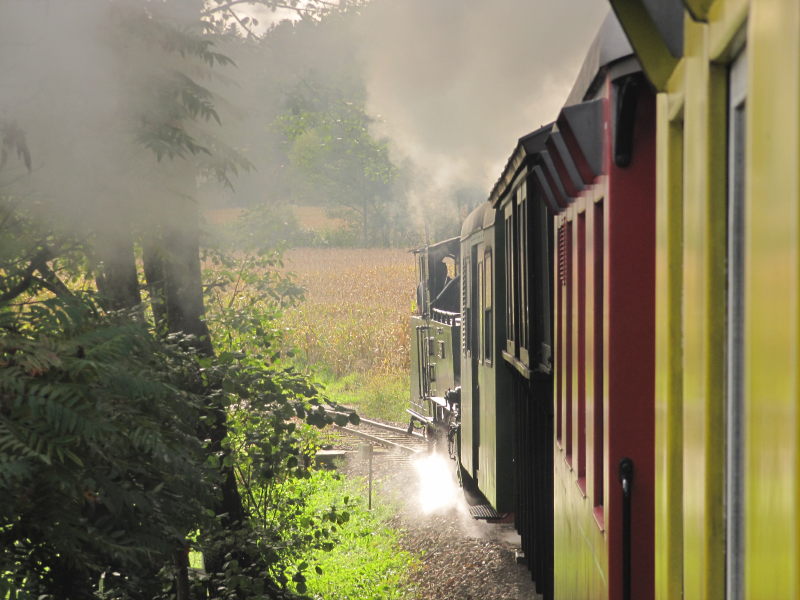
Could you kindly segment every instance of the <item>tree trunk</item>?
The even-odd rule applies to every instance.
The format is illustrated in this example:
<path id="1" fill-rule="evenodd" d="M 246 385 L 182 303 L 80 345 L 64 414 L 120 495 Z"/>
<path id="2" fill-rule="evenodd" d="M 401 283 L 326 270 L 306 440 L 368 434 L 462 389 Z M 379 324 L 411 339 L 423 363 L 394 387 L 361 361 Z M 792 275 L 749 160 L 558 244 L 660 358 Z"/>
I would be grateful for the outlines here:
<path id="1" fill-rule="evenodd" d="M 176 550 L 174 554 L 174 560 L 176 572 L 176 600 L 190 600 L 190 590 L 188 574 L 189 570 L 189 556 L 188 558 L 189 549 L 188 545 L 184 545 Z"/>
<path id="2" fill-rule="evenodd" d="M 95 253 L 100 262 L 96 281 L 102 305 L 107 310 L 121 310 L 139 306 L 141 301 L 132 234 L 130 228 L 127 224 L 118 224 L 113 226 L 107 226 L 97 233 L 95 244 Z"/>
<path id="3" fill-rule="evenodd" d="M 168 331 L 166 318 L 164 262 L 160 245 L 160 237 L 152 232 L 143 239 L 143 266 L 156 330 L 161 333 Z"/>
<path id="4" fill-rule="evenodd" d="M 199 252 L 199 217 L 197 205 L 188 193 L 194 189 L 193 173 L 188 169 L 184 169 L 183 188 L 165 203 L 166 210 L 160 228 L 160 235 L 155 238 L 159 243 L 148 248 L 145 262 L 149 266 L 148 285 L 152 281 L 158 295 L 163 289 L 163 306 L 153 310 L 163 311 L 167 331 L 171 333 L 183 332 L 194 336 L 192 344 L 201 355 L 212 356 L 214 352 L 209 331 L 204 319 L 204 303 Z M 217 515 L 225 515 L 221 523 L 228 528 L 246 517 L 232 465 L 220 468 L 220 483 L 221 493 L 217 506 L 213 507 Z M 198 433 L 200 438 L 210 440 L 208 453 L 218 455 L 223 452 L 223 460 L 227 453 L 221 445 L 228 433 L 226 407 L 218 403 L 219 394 L 208 394 L 209 402 L 208 408 L 209 424 Z M 205 555 L 207 572 L 218 572 L 222 570 L 225 552 L 215 555 Z M 209 382 L 209 388 L 221 387 L 221 382 Z M 227 552 L 241 552 L 236 548 L 229 548 Z M 180 167 L 175 165 L 176 172 L 180 172 Z"/>
<path id="5" fill-rule="evenodd" d="M 161 241 L 164 281 L 164 305 L 168 332 L 182 332 L 195 336 L 194 346 L 203 354 L 209 356 L 213 354 L 213 349 L 208 328 L 204 320 L 204 304 L 199 253 L 199 229 L 197 209 L 193 201 L 188 198 L 179 198 L 175 204 L 183 206 L 174 206 L 172 218 L 165 224 Z"/>

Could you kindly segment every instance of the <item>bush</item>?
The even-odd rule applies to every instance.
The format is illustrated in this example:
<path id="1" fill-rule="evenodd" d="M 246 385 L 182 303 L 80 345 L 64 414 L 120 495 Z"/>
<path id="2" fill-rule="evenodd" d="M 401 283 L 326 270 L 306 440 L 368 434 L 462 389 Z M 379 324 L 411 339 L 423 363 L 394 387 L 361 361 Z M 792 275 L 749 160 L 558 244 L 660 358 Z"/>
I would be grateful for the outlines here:
<path id="1" fill-rule="evenodd" d="M 394 512 L 393 507 L 377 499 L 373 500 L 373 511 L 367 510 L 366 481 L 341 476 L 334 472 L 315 471 L 309 479 L 292 481 L 285 486 L 284 493 L 286 497 L 305 497 L 305 506 L 298 521 L 302 523 L 307 519 L 319 518 L 333 511 L 342 518 L 330 525 L 336 543 L 317 548 L 301 557 L 299 565 L 308 571 L 302 582 L 295 582 L 295 589 L 307 593 L 316 599 L 333 600 L 398 600 L 407 597 L 408 587 L 405 575 L 414 563 L 414 557 L 399 548 L 397 534 L 388 524 Z"/>
<path id="2" fill-rule="evenodd" d="M 160 587 L 155 574 L 184 543 L 185 534 L 195 527 L 214 494 L 214 477 L 205 460 L 205 450 L 195 434 L 203 414 L 201 398 L 188 388 L 194 358 L 174 341 L 163 344 L 154 339 L 143 324 L 123 318 L 103 318 L 92 304 L 54 299 L 31 306 L 28 311 L 0 311 L 0 327 L 6 331 L 0 342 L 0 568 L 0 598 L 11 590 L 34 597 L 45 595 L 74 598 L 89 597 L 104 570 L 125 573 L 118 585 L 144 593 Z"/>

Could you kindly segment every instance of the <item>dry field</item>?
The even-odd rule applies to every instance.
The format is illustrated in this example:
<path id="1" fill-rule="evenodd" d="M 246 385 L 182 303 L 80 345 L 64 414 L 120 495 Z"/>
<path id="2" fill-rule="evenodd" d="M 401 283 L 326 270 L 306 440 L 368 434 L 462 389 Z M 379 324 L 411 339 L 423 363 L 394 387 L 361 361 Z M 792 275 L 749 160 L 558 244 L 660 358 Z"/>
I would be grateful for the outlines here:
<path id="1" fill-rule="evenodd" d="M 338 378 L 352 373 L 393 374 L 408 373 L 409 364 L 409 342 L 408 321 L 414 299 L 415 279 L 413 256 L 405 250 L 391 249 L 319 249 L 304 248 L 287 251 L 285 258 L 286 269 L 296 274 L 298 283 L 307 290 L 305 301 L 285 314 L 283 325 L 287 330 L 288 342 L 299 350 L 301 360 L 307 364 L 329 369 Z"/>

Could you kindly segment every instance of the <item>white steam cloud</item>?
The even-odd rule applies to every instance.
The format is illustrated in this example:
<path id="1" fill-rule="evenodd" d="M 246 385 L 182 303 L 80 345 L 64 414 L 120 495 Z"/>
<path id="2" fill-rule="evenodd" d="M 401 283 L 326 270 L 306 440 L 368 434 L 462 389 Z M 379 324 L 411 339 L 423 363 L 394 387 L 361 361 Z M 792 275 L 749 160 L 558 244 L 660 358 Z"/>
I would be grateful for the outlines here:
<path id="1" fill-rule="evenodd" d="M 367 77 L 369 111 L 381 116 L 380 132 L 391 138 L 397 159 L 408 159 L 427 176 L 430 188 L 477 187 L 488 193 L 519 137 L 554 119 L 567 96 L 585 54 L 609 6 L 600 0 L 374 0 L 365 10 L 358 30 Z"/>

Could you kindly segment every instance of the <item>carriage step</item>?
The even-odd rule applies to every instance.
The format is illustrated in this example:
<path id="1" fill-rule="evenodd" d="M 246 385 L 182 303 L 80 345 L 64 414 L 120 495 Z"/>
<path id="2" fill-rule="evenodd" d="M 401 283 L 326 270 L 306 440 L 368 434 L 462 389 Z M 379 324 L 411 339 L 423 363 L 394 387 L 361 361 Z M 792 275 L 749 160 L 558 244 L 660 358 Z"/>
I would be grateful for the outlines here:
<path id="1" fill-rule="evenodd" d="M 474 519 L 485 520 L 501 519 L 504 515 L 499 514 L 490 504 L 476 504 L 478 505 L 468 506 L 470 514 Z"/>

